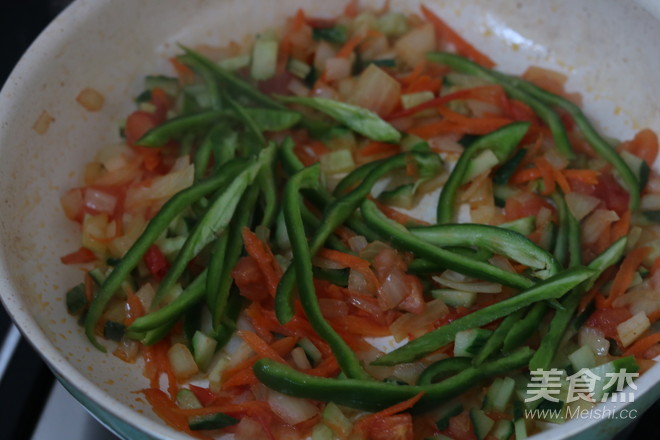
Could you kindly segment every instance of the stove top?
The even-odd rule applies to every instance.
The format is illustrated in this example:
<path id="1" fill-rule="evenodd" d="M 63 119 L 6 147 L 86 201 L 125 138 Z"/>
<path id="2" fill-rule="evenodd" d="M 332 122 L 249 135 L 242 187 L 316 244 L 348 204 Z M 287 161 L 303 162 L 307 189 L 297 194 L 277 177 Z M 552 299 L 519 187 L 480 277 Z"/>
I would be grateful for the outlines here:
<path id="1" fill-rule="evenodd" d="M 86 411 L 54 378 L 52 374 L 32 348 L 11 323 L 4 309 L 0 306 L 0 420 L 0 438 L 15 440 L 59 440 L 65 438 L 69 440 L 112 440 L 117 438 L 89 415 Z M 17 1 L 1 0 L 0 6 L 0 87 L 20 57 L 47 24 L 69 4 L 72 0 L 23 0 Z M 615 440 L 642 439 L 660 439 L 660 425 L 656 420 L 660 415 L 660 402 L 658 402 L 633 424 L 616 436 Z"/>

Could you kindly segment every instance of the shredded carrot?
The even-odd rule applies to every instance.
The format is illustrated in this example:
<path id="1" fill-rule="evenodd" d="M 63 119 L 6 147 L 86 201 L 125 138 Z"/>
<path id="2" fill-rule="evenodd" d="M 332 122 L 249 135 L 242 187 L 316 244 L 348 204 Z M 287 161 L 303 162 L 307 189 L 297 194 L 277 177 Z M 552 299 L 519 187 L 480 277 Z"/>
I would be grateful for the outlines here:
<path id="1" fill-rule="evenodd" d="M 242 330 L 237 332 L 238 336 L 245 341 L 260 358 L 266 358 L 271 359 L 277 362 L 286 364 L 286 362 L 278 352 L 277 352 L 255 333 L 250 331 Z"/>
<path id="2" fill-rule="evenodd" d="M 405 411 L 411 408 L 421 399 L 425 392 L 420 392 L 419 394 L 409 399 L 391 406 L 383 410 L 367 415 L 356 422 L 354 426 L 354 432 L 366 432 L 369 426 L 377 419 L 391 416 Z"/>
<path id="3" fill-rule="evenodd" d="M 623 294 L 628 288 L 633 279 L 635 272 L 646 256 L 651 252 L 652 248 L 648 247 L 641 247 L 633 250 L 625 257 L 613 281 L 609 295 L 602 304 L 606 307 L 611 307 L 614 300 Z"/>
<path id="4" fill-rule="evenodd" d="M 441 87 L 442 83 L 441 79 L 437 78 L 433 78 L 428 75 L 422 75 L 417 78 L 405 88 L 402 92 L 402 94 L 407 94 L 416 93 L 424 91 L 429 91 L 434 93 L 438 91 Z"/>
<path id="5" fill-rule="evenodd" d="M 629 151 L 642 159 L 651 167 L 655 161 L 658 154 L 659 147 L 658 136 L 652 130 L 644 129 L 637 133 L 631 142 Z"/>
<path id="6" fill-rule="evenodd" d="M 422 60 L 417 64 L 409 74 L 405 76 L 400 78 L 399 81 L 404 85 L 409 85 L 416 81 L 420 77 L 424 71 L 426 66 L 426 61 Z"/>
<path id="7" fill-rule="evenodd" d="M 295 32 L 299 31 L 306 23 L 306 16 L 303 9 L 299 8 L 296 13 L 293 19 L 293 21 L 291 25 L 291 29 L 294 33 Z"/>
<path id="8" fill-rule="evenodd" d="M 180 413 L 180 409 L 162 390 L 155 388 L 150 388 L 138 391 L 143 394 L 153 409 L 156 414 L 170 426 L 175 429 L 186 433 L 194 437 L 202 439 L 210 439 L 210 437 L 205 436 L 198 432 L 194 432 L 189 428 L 188 419 L 186 415 Z"/>
<path id="9" fill-rule="evenodd" d="M 656 321 L 660 320 L 660 310 L 657 310 L 653 312 L 649 314 L 648 313 L 648 318 L 651 323 L 653 323 Z"/>
<path id="10" fill-rule="evenodd" d="M 624 356 L 628 356 L 632 355 L 638 357 L 642 356 L 647 350 L 656 344 L 660 342 L 660 333 L 653 333 L 638 340 L 624 352 Z"/>
<path id="11" fill-rule="evenodd" d="M 279 357 L 284 356 L 290 352 L 295 346 L 298 340 L 296 337 L 289 336 L 277 340 L 271 344 L 269 348 Z M 226 369 L 223 373 L 223 379 L 228 379 L 240 371 L 245 370 L 251 370 L 252 365 L 253 365 L 262 357 L 258 355 L 254 355 L 246 360 L 231 368 Z"/>
<path id="12" fill-rule="evenodd" d="M 388 326 L 381 323 L 378 323 L 371 319 L 355 315 L 348 315 L 332 321 L 333 323 L 342 328 L 344 331 L 358 335 L 368 337 L 381 337 L 390 336 L 392 332 L 390 331 Z"/>
<path id="13" fill-rule="evenodd" d="M 305 370 L 304 369 L 304 373 L 315 376 L 320 377 L 332 377 L 336 376 L 339 372 L 339 366 L 335 357 L 331 356 L 324 359 L 315 367 L 311 369 Z"/>
<path id="14" fill-rule="evenodd" d="M 510 179 L 510 183 L 515 184 L 519 184 L 527 182 L 541 178 L 542 174 L 539 168 L 524 168 L 526 169 L 521 169 L 513 174 Z"/>
<path id="15" fill-rule="evenodd" d="M 594 285 L 582 298 L 578 307 L 579 313 L 582 313 L 592 301 L 596 298 L 602 298 L 602 295 L 597 295 L 605 283 L 609 281 L 613 275 L 616 270 L 616 266 L 612 266 L 604 271 L 594 284 Z"/>
<path id="16" fill-rule="evenodd" d="M 555 190 L 555 181 L 553 173 L 553 166 L 543 157 L 541 156 L 534 159 L 534 162 L 539 170 L 540 170 L 544 185 L 544 188 L 542 194 L 547 195 L 552 194 Z"/>
<path id="17" fill-rule="evenodd" d="M 567 169 L 561 171 L 567 179 L 577 180 L 581 181 L 586 184 L 594 185 L 598 184 L 598 177 L 600 173 L 596 170 L 584 169 Z"/>
<path id="18" fill-rule="evenodd" d="M 344 9 L 344 15 L 345 15 L 352 18 L 357 16 L 359 12 L 359 0 L 350 0 L 347 4 Z"/>
<path id="19" fill-rule="evenodd" d="M 388 206 L 382 203 L 377 200 L 373 199 L 374 202 L 378 207 L 383 214 L 392 220 L 403 225 L 427 225 L 430 224 L 422 220 L 417 219 L 399 211 Z"/>
<path id="20" fill-rule="evenodd" d="M 195 73 L 189 67 L 182 63 L 175 57 L 174 57 L 169 60 L 176 72 L 182 82 L 187 84 L 193 82 L 195 77 Z"/>
<path id="21" fill-rule="evenodd" d="M 271 295 L 274 296 L 282 274 L 282 270 L 275 260 L 274 256 L 269 246 L 258 238 L 255 234 L 246 227 L 242 232 L 243 241 L 247 253 L 256 260 L 263 275 L 266 280 L 268 290 Z"/>
<path id="22" fill-rule="evenodd" d="M 627 235 L 630 227 L 631 215 L 631 211 L 626 211 L 618 221 L 612 226 L 611 231 L 611 235 L 610 239 L 612 243 L 613 242 Z"/>
<path id="23" fill-rule="evenodd" d="M 365 39 L 367 35 L 363 34 L 357 34 L 348 39 L 344 44 L 339 50 L 336 55 L 337 58 L 348 58 L 354 51 L 361 42 Z"/>
<path id="24" fill-rule="evenodd" d="M 378 279 L 371 269 L 369 261 L 363 259 L 359 257 L 338 251 L 329 249 L 321 249 L 317 255 L 321 257 L 341 265 L 344 267 L 352 269 L 360 273 L 375 292 L 379 285 Z"/>
<path id="25" fill-rule="evenodd" d="M 654 260 L 654 261 L 651 267 L 650 272 L 652 276 L 659 272 L 660 270 L 660 256 Z"/>
<path id="26" fill-rule="evenodd" d="M 458 53 L 485 67 L 491 68 L 495 66 L 495 63 L 487 56 L 479 51 L 473 46 L 465 40 L 439 17 L 424 5 L 421 5 L 421 9 L 423 14 L 435 27 L 437 35 L 443 39 L 454 45 Z"/>
<path id="27" fill-rule="evenodd" d="M 568 194 L 572 192 L 572 190 L 566 178 L 562 172 L 556 168 L 553 167 L 552 170 L 554 179 L 564 193 L 564 194 Z"/>
<path id="28" fill-rule="evenodd" d="M 127 295 L 127 302 L 128 308 L 127 315 L 124 321 L 124 325 L 128 326 L 134 322 L 138 318 L 144 315 L 145 310 L 142 303 L 140 299 L 132 290 L 128 290 Z"/>

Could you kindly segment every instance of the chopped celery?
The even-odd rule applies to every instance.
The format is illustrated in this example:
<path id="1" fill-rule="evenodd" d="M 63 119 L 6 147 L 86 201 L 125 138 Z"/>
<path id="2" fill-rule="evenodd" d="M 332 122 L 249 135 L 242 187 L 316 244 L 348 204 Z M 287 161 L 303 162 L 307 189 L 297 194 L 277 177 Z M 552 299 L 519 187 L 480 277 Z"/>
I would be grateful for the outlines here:
<path id="1" fill-rule="evenodd" d="M 473 357 L 488 339 L 492 333 L 492 331 L 486 329 L 476 328 L 458 332 L 455 337 L 454 346 L 454 357 L 462 356 Z"/>
<path id="2" fill-rule="evenodd" d="M 453 307 L 470 307 L 476 302 L 477 296 L 477 292 L 469 292 L 450 289 L 435 289 L 431 291 L 431 295 L 435 298 L 440 298 L 447 305 Z"/>
<path id="3" fill-rule="evenodd" d="M 252 61 L 250 73 L 253 79 L 260 80 L 265 80 L 272 77 L 276 73 L 276 69 L 278 48 L 278 42 L 275 40 L 259 38 L 254 44 L 252 54 Z"/>

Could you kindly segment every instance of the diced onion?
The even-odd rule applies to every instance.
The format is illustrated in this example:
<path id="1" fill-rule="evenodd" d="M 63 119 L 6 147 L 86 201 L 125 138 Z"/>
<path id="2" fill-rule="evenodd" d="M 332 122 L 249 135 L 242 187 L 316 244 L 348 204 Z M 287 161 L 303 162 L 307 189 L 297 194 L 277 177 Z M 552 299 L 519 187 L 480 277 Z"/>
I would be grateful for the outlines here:
<path id="1" fill-rule="evenodd" d="M 295 425 L 316 416 L 319 412 L 318 408 L 308 400 L 285 395 L 269 389 L 267 400 L 273 412 L 279 416 L 285 422 L 291 425 Z"/>
<path id="2" fill-rule="evenodd" d="M 424 25 L 413 29 L 402 37 L 395 43 L 394 48 L 396 53 L 408 66 L 413 67 L 417 65 L 425 59 L 425 53 L 435 50 L 436 46 L 435 31 L 432 24 L 428 23 Z"/>
<path id="3" fill-rule="evenodd" d="M 247 417 L 242 417 L 240 421 L 236 426 L 236 429 L 234 435 L 234 440 L 252 440 L 256 439 L 267 438 L 267 436 L 262 427 L 258 422 L 251 418 Z"/>
<path id="4" fill-rule="evenodd" d="M 406 274 L 400 268 L 393 268 L 382 281 L 377 293 L 378 294 L 379 302 L 383 310 L 389 310 L 398 306 L 407 295 L 409 290 L 405 279 Z"/>
<path id="5" fill-rule="evenodd" d="M 598 209 L 590 214 L 584 221 L 582 225 L 583 241 L 588 244 L 595 243 L 611 224 L 619 219 L 619 217 L 615 211 L 600 209 Z"/>
<path id="6" fill-rule="evenodd" d="M 354 89 L 354 93 L 349 101 L 350 103 L 370 110 L 380 115 L 389 115 L 396 107 L 400 102 L 401 87 L 400 83 L 386 72 L 374 64 L 370 64 L 361 74 Z"/>
<path id="7" fill-rule="evenodd" d="M 329 81 L 333 81 L 342 79 L 347 78 L 351 75 L 352 66 L 352 62 L 351 58 L 344 58 L 334 57 L 326 60 L 325 63 L 325 72 L 324 70 L 325 78 Z"/>
<path id="8" fill-rule="evenodd" d="M 178 192 L 188 187 L 193 183 L 194 175 L 194 169 L 193 165 L 189 165 L 185 169 L 173 172 L 163 176 L 152 178 L 150 186 L 141 186 L 134 188 L 130 188 L 127 192 L 125 206 L 127 210 L 143 206 L 169 198 Z"/>
<path id="9" fill-rule="evenodd" d="M 360 253 L 368 244 L 368 242 L 365 237 L 360 235 L 355 235 L 357 236 L 350 237 L 348 240 L 348 244 L 350 248 L 353 252 Z"/>
<path id="10" fill-rule="evenodd" d="M 313 64 L 319 71 L 323 72 L 325 69 L 327 60 L 335 57 L 336 53 L 336 49 L 332 45 L 327 42 L 322 40 L 318 43 L 317 49 L 314 55 L 314 59 Z"/>
<path id="11" fill-rule="evenodd" d="M 617 327 L 617 333 L 624 348 L 631 344 L 640 336 L 650 328 L 650 321 L 644 312 L 639 312 L 629 319 L 621 323 Z"/>
<path id="12" fill-rule="evenodd" d="M 597 207 L 600 202 L 600 199 L 589 195 L 576 192 L 572 192 L 565 195 L 566 204 L 572 215 L 579 221 L 581 220 L 589 214 Z"/>
<path id="13" fill-rule="evenodd" d="M 288 83 L 288 88 L 290 92 L 297 96 L 308 96 L 311 90 L 301 81 L 295 78 L 294 78 Z"/>
<path id="14" fill-rule="evenodd" d="M 422 314 L 406 313 L 393 322 L 390 326 L 390 330 L 396 341 L 400 341 L 411 334 L 416 335 L 421 332 L 428 330 L 434 322 L 444 317 L 449 311 L 448 306 L 440 299 L 436 299 L 426 303 L 426 308 Z"/>
<path id="15" fill-rule="evenodd" d="M 90 88 L 84 88 L 77 97 L 76 100 L 79 104 L 89 111 L 93 112 L 98 111 L 103 107 L 104 101 L 104 97 L 101 93 L 94 89 Z"/>
<path id="16" fill-rule="evenodd" d="M 83 191 L 77 188 L 68 191 L 60 197 L 60 202 L 66 216 L 71 220 L 77 220 L 82 213 L 83 203 Z"/>
<path id="17" fill-rule="evenodd" d="M 184 380 L 188 379 L 194 375 L 199 371 L 198 367 L 189 349 L 183 343 L 176 343 L 169 348 L 167 355 L 174 374 L 178 380 Z"/>
<path id="18" fill-rule="evenodd" d="M 118 199 L 113 195 L 107 193 L 92 187 L 93 188 L 86 188 L 84 192 L 84 205 L 88 208 L 97 212 L 110 214 L 113 213 Z"/>
<path id="19" fill-rule="evenodd" d="M 642 196 L 640 203 L 640 209 L 643 211 L 655 211 L 660 210 L 660 194 L 647 194 Z"/>
<path id="20" fill-rule="evenodd" d="M 587 326 L 581 328 L 578 334 L 578 341 L 579 345 L 589 345 L 598 356 L 605 356 L 609 354 L 610 343 L 609 341 L 600 330 Z"/>
<path id="21" fill-rule="evenodd" d="M 506 257 L 499 255 L 494 255 L 489 261 L 492 265 L 511 273 L 516 273 L 515 269 L 511 263 Z"/>
<path id="22" fill-rule="evenodd" d="M 498 293 L 502 291 L 502 287 L 500 284 L 483 281 L 457 281 L 447 276 L 447 271 L 439 276 L 432 276 L 433 280 L 442 285 L 451 288 L 468 292 L 487 293 Z"/>
<path id="23" fill-rule="evenodd" d="M 297 368 L 303 370 L 312 368 L 306 353 L 302 347 L 295 347 L 291 352 L 292 359 L 294 363 Z"/>

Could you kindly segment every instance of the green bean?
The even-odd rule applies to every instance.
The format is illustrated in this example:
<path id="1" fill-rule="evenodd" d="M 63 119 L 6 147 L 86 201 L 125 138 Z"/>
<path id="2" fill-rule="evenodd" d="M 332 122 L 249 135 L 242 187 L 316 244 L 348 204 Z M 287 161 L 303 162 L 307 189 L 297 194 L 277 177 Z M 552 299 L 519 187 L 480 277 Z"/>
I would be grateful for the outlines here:
<path id="1" fill-rule="evenodd" d="M 515 78 L 511 77 L 510 80 L 514 86 L 545 103 L 562 109 L 569 113 L 580 130 L 595 152 L 601 156 L 617 170 L 625 183 L 630 196 L 630 201 L 629 205 L 632 212 L 638 209 L 640 197 L 640 191 L 643 189 L 634 173 L 613 147 L 598 133 L 578 106 L 571 102 L 559 96 L 545 90 L 531 83 L 520 78 Z"/>
<path id="2" fill-rule="evenodd" d="M 480 365 L 501 348 L 506 336 L 511 328 L 522 318 L 526 309 L 519 309 L 506 316 L 491 335 L 481 349 L 473 359 L 473 363 L 476 367 Z"/>
<path id="3" fill-rule="evenodd" d="M 167 228 L 172 221 L 187 207 L 193 204 L 208 194 L 225 185 L 248 164 L 245 160 L 238 159 L 227 164 L 222 173 L 213 175 L 181 191 L 173 196 L 150 221 L 147 227 L 105 280 L 93 300 L 86 316 L 84 326 L 87 337 L 96 348 L 104 352 L 106 348 L 97 341 L 95 333 L 95 328 L 106 306 L 118 290 L 123 282 L 137 265 L 152 244 Z"/>
<path id="4" fill-rule="evenodd" d="M 570 160 L 575 157 L 573 152 L 565 129 L 559 115 L 544 103 L 527 92 L 516 87 L 511 80 L 512 78 L 481 66 L 465 58 L 455 54 L 437 52 L 427 53 L 427 59 L 434 62 L 446 65 L 459 72 L 473 75 L 494 83 L 500 84 L 508 95 L 528 105 L 549 127 L 558 151 L 565 157 Z"/>
<path id="5" fill-rule="evenodd" d="M 217 325 L 214 333 L 214 337 L 217 342 L 216 350 L 222 349 L 229 341 L 237 328 L 237 322 L 244 303 L 243 298 L 235 287 L 230 292 L 227 302 L 225 313 L 218 327 Z"/>
<path id="6" fill-rule="evenodd" d="M 539 301 L 560 297 L 589 277 L 593 275 L 594 271 L 584 267 L 575 267 L 562 272 L 548 279 L 541 282 L 533 287 L 514 296 L 474 312 L 436 329 L 383 356 L 372 363 L 374 365 L 393 365 L 412 361 L 420 358 L 436 350 L 453 341 L 456 334 L 461 331 L 482 326 L 522 308 Z"/>
<path id="7" fill-rule="evenodd" d="M 479 152 L 489 149 L 494 153 L 500 163 L 504 161 L 510 155 L 526 133 L 530 124 L 525 122 L 516 122 L 503 127 L 478 139 L 467 148 L 463 152 L 451 173 L 440 194 L 437 210 L 437 223 L 441 224 L 453 222 L 457 192 L 464 183 L 464 179 L 469 168 L 473 160 Z"/>
<path id="8" fill-rule="evenodd" d="M 223 97 L 229 106 L 236 114 L 239 120 L 241 120 L 247 129 L 247 132 L 251 134 L 262 147 L 266 145 L 266 140 L 260 128 L 255 121 L 253 117 L 226 92 L 223 92 Z M 256 153 L 256 151 L 252 151 L 252 153 Z"/>
<path id="9" fill-rule="evenodd" d="M 204 214 L 187 237 L 185 242 L 164 278 L 161 280 L 152 303 L 152 309 L 156 308 L 187 267 L 189 262 L 228 225 L 241 198 L 246 189 L 254 180 L 265 164 L 270 162 L 274 155 L 274 148 L 264 149 L 257 160 L 244 168 L 226 188 L 217 194 Z"/>
<path id="10" fill-rule="evenodd" d="M 274 168 L 274 160 L 272 165 L 263 167 L 263 168 L 257 177 L 257 182 L 262 194 L 263 200 L 263 210 L 262 219 L 260 223 L 263 226 L 270 228 L 276 217 L 278 208 L 277 191 L 277 185 Z"/>
<path id="11" fill-rule="evenodd" d="M 206 130 L 213 124 L 225 118 L 230 118 L 234 116 L 231 112 L 223 110 L 213 110 L 200 113 L 172 118 L 160 125 L 151 129 L 146 133 L 137 141 L 137 145 L 147 147 L 159 147 L 165 145 L 171 140 L 192 132 L 202 132 Z"/>
<path id="12" fill-rule="evenodd" d="M 571 267 L 582 264 L 582 256 L 580 230 L 580 222 L 575 218 L 567 207 L 566 211 L 568 236 L 569 263 L 569 267 Z"/>
<path id="13" fill-rule="evenodd" d="M 195 278 L 172 302 L 156 310 L 136 319 L 127 329 L 132 334 L 138 334 L 153 330 L 165 325 L 176 322 L 179 317 L 188 310 L 195 305 L 204 297 L 206 282 L 208 271 L 205 269 L 202 273 Z"/>
<path id="14" fill-rule="evenodd" d="M 233 281 L 231 273 L 239 258 L 243 248 L 242 229 L 249 224 L 258 196 L 258 189 L 255 185 L 247 189 L 237 208 L 236 213 L 230 222 L 229 227 L 223 235 L 227 237 L 224 251 L 218 252 L 212 252 L 208 266 L 209 272 L 207 277 L 206 292 L 206 298 L 212 318 L 213 328 L 217 329 L 226 313 L 231 288 Z"/>
<path id="15" fill-rule="evenodd" d="M 449 224 L 445 225 L 438 225 L 415 227 L 409 228 L 410 232 L 415 236 L 438 247 L 457 246 L 475 246 L 504 256 L 534 269 L 534 273 L 538 278 L 545 279 L 559 272 L 560 266 L 553 256 L 523 235 L 516 232 L 495 226 L 475 224 Z"/>
<path id="16" fill-rule="evenodd" d="M 361 211 L 364 219 L 368 226 L 385 236 L 390 237 L 390 242 L 397 248 L 404 251 L 412 251 L 417 255 L 445 267 L 467 275 L 521 289 L 532 287 L 535 282 L 515 273 L 509 272 L 493 265 L 475 260 L 446 250 L 433 245 L 425 240 L 417 237 L 401 225 L 385 217 L 372 201 L 366 200 L 362 204 Z"/>
<path id="17" fill-rule="evenodd" d="M 450 357 L 438 361 L 428 366 L 419 377 L 416 384 L 421 386 L 425 385 L 430 385 L 439 378 L 444 377 L 458 373 L 471 367 L 471 359 L 466 357 Z"/>
<path id="18" fill-rule="evenodd" d="M 551 323 L 549 329 L 542 339 L 538 350 L 534 355 L 529 364 L 530 370 L 543 369 L 547 369 L 552 361 L 570 321 L 573 317 L 584 293 L 588 291 L 593 285 L 598 276 L 606 269 L 616 263 L 624 253 L 627 241 L 627 237 L 622 237 L 614 243 L 602 253 L 589 263 L 588 267 L 596 271 L 584 284 L 578 287 L 568 295 L 561 302 L 565 309 L 564 311 L 556 311 Z"/>
<path id="19" fill-rule="evenodd" d="M 299 372 L 288 366 L 268 359 L 261 359 L 254 364 L 253 370 L 257 378 L 266 386 L 281 393 L 297 397 L 335 403 L 346 407 L 375 412 L 412 398 L 423 392 L 422 396 L 412 409 L 413 413 L 425 412 L 441 405 L 449 399 L 469 389 L 484 379 L 495 375 L 506 374 L 525 365 L 533 353 L 531 349 L 524 347 L 508 356 L 484 364 L 478 368 L 470 367 L 447 379 L 433 384 L 421 386 L 415 385 L 406 385 L 354 379 L 337 379 L 318 377 Z"/>
<path id="20" fill-rule="evenodd" d="M 311 260 L 312 256 L 304 231 L 300 208 L 301 202 L 299 193 L 301 188 L 317 185 L 320 174 L 319 166 L 315 165 L 305 168 L 291 177 L 284 188 L 283 203 L 283 210 L 288 233 L 291 242 L 293 257 L 292 265 L 295 269 L 300 301 L 312 327 L 330 346 L 333 351 L 342 370 L 348 377 L 364 379 L 370 379 L 369 375 L 365 372 L 355 354 L 341 337 L 334 330 L 324 318 L 317 300 L 313 279 L 313 273 Z"/>

